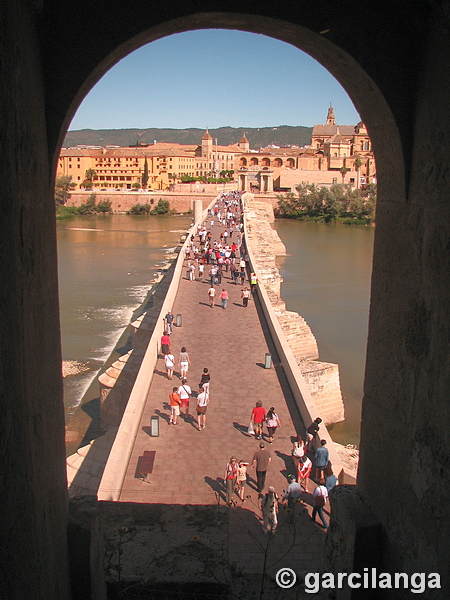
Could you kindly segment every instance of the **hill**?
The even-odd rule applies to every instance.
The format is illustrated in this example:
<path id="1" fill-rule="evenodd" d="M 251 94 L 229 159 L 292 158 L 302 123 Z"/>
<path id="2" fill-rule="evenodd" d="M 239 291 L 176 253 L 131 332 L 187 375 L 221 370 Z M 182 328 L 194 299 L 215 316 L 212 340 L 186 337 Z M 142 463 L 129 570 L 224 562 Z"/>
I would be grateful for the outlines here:
<path id="1" fill-rule="evenodd" d="M 201 144 L 201 139 L 204 134 L 205 130 L 196 128 L 182 129 L 168 129 L 151 128 L 147 129 L 94 130 L 90 129 L 68 131 L 63 146 L 68 147 L 79 145 L 85 145 L 106 146 L 110 145 L 125 146 L 135 145 L 136 143 L 153 144 L 154 140 L 158 142 L 175 143 L 187 145 Z M 209 130 L 213 139 L 217 138 L 219 145 L 229 145 L 238 142 L 245 133 L 253 150 L 270 145 L 285 146 L 295 145 L 302 146 L 309 144 L 311 140 L 312 127 L 288 126 L 283 125 L 278 127 L 246 128 L 223 127 Z"/>

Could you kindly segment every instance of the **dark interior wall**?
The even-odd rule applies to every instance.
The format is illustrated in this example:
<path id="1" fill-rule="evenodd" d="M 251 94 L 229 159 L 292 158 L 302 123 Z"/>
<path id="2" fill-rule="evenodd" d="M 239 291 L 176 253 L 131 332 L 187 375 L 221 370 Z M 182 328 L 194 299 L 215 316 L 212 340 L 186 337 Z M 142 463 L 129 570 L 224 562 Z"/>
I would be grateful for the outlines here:
<path id="1" fill-rule="evenodd" d="M 450 52 L 448 20 L 438 11 L 422 35 L 426 41 L 418 69 L 420 82 L 415 99 L 415 113 L 411 128 L 412 168 L 405 203 L 389 200 L 388 189 L 377 209 L 377 230 L 372 288 L 372 298 L 362 427 L 359 487 L 366 501 L 379 516 L 388 533 L 389 546 L 384 560 L 391 570 L 400 566 L 412 571 L 439 572 L 443 579 L 443 595 L 429 597 L 447 597 L 450 590 L 448 544 L 450 534 L 449 485 L 450 449 L 450 356 L 449 352 L 450 330 L 450 127 L 449 108 L 450 74 L 448 63 Z"/>
<path id="2" fill-rule="evenodd" d="M 66 509 L 64 431 L 62 396 L 60 343 L 58 315 L 54 209 L 51 192 L 40 54 L 30 2 L 2 2 L 0 25 L 0 129 L 2 156 L 0 163 L 0 242 L 1 246 L 0 293 L 0 491 L 0 512 L 2 523 L 0 530 L 0 597 L 10 599 L 64 599 L 68 597 L 66 534 Z"/>

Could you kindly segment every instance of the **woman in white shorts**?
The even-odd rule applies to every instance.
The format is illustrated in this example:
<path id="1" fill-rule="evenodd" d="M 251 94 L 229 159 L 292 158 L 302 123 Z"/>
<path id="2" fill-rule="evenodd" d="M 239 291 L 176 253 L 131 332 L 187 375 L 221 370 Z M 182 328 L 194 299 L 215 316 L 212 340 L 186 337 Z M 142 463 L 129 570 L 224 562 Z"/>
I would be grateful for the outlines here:
<path id="1" fill-rule="evenodd" d="M 188 367 L 189 369 L 190 361 L 189 356 L 186 350 L 186 347 L 182 347 L 181 350 L 179 357 L 180 374 L 180 378 L 182 379 L 187 377 Z"/>

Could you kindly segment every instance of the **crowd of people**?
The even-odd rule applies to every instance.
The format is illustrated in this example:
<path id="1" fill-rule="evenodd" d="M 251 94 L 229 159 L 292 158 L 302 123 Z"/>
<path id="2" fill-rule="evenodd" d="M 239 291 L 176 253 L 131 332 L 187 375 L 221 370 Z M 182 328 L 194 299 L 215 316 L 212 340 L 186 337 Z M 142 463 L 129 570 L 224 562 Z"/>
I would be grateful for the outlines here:
<path id="1" fill-rule="evenodd" d="M 251 412 L 248 433 L 260 442 L 251 461 L 232 456 L 226 465 L 223 480 L 226 503 L 230 508 L 246 501 L 246 486 L 252 482 L 249 471 L 254 469 L 256 477 L 256 488 L 263 518 L 263 529 L 265 533 L 275 533 L 278 525 L 279 503 L 284 503 L 293 522 L 296 506 L 308 499 L 308 488 L 314 461 L 316 486 L 312 494 L 313 508 L 311 518 L 315 521 L 319 517 L 323 528 L 329 527 L 323 511 L 329 491 L 338 483 L 333 473 L 325 440 L 317 441 L 321 421 L 318 417 L 306 430 L 305 442 L 300 436 L 296 436 L 291 451 L 293 473 L 288 476 L 287 487 L 278 495 L 274 487 L 270 484 L 265 495 L 266 478 L 272 458 L 266 444 L 272 445 L 277 430 L 282 426 L 274 405 L 267 411 L 259 399 Z M 210 308 L 214 308 L 217 296 L 223 310 L 227 310 L 228 294 L 222 282 L 227 273 L 232 283 L 244 285 L 248 275 L 248 259 L 242 234 L 240 192 L 222 193 L 214 208 L 209 211 L 208 220 L 211 228 L 202 225 L 187 243 L 185 253 L 187 280 L 203 282 L 206 269 L 209 283 L 207 294 Z M 180 414 L 184 414 L 185 419 L 192 419 L 199 431 L 206 428 L 206 417 L 209 401 L 211 377 L 208 368 L 204 368 L 201 375 L 195 402 L 196 421 L 190 413 L 190 400 L 194 395 L 187 379 L 191 361 L 186 346 L 182 346 L 177 361 L 171 349 L 171 338 L 174 316 L 170 310 L 165 316 L 165 330 L 160 342 L 168 380 L 172 380 L 176 363 L 179 368 L 180 385 L 174 387 L 169 395 L 171 415 L 168 425 L 177 425 Z M 241 291 L 242 306 L 246 307 L 257 286 L 257 279 L 255 273 L 249 275 L 250 286 Z M 221 291 L 216 292 L 215 285 L 219 285 Z"/>

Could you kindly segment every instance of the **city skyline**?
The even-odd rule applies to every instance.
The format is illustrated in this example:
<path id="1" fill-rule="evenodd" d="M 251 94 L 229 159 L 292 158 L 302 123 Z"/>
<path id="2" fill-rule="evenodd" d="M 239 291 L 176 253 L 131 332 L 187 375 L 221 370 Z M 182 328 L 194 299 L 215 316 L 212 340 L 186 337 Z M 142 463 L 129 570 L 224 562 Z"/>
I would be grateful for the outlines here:
<path id="1" fill-rule="evenodd" d="M 258 34 L 220 29 L 191 31 L 166 37 L 141 47 L 117 63 L 92 89 L 82 102 L 69 127 L 70 131 L 84 129 L 172 128 L 265 127 L 288 125 L 312 126 L 318 123 L 324 123 L 329 105 L 333 104 L 337 124 L 356 124 L 360 118 L 345 90 L 329 72 L 310 56 L 289 44 Z"/>

